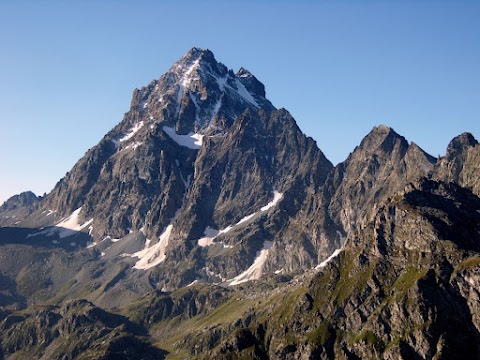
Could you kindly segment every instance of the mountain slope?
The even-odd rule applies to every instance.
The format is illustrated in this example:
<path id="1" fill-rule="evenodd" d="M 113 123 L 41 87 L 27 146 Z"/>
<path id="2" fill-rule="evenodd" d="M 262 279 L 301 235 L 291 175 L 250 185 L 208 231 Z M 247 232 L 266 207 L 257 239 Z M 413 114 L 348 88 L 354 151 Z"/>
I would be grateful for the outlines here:
<path id="1" fill-rule="evenodd" d="M 349 237 L 340 253 L 321 267 L 294 278 L 278 276 L 266 282 L 251 284 L 221 294 L 213 287 L 198 285 L 166 295 L 144 298 L 123 311 L 132 318 L 157 330 L 151 335 L 171 352 L 211 359 L 257 358 L 282 359 L 313 358 L 324 359 L 337 358 L 354 358 L 414 359 L 418 358 L 455 359 L 477 358 L 479 351 L 480 324 L 477 315 L 479 310 L 480 222 L 480 199 L 468 191 L 453 184 L 441 183 L 424 179 L 385 199 Z M 205 300 L 191 314 L 192 297 L 185 292 L 201 297 L 211 292 L 217 294 L 217 301 Z M 189 306 L 181 304 L 183 298 L 189 298 Z M 166 310 L 167 303 L 176 311 Z"/>

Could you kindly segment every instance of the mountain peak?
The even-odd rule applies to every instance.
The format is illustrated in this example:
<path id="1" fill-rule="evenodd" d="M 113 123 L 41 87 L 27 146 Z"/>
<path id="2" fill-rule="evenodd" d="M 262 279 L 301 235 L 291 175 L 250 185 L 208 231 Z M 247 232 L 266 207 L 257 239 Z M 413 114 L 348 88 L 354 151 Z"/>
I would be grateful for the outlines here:
<path id="1" fill-rule="evenodd" d="M 161 78 L 139 92 L 134 103 L 146 114 L 146 123 L 152 121 L 162 123 L 175 129 L 180 134 L 202 131 L 210 127 L 219 130 L 230 124 L 248 108 L 257 109 L 274 110 L 273 106 L 265 97 L 265 87 L 248 71 L 242 67 L 237 74 L 218 61 L 210 50 L 193 47 L 165 73 Z"/>
<path id="2" fill-rule="evenodd" d="M 169 72 L 175 74 L 177 78 L 183 79 L 186 77 L 193 77 L 198 76 L 198 71 L 200 68 L 202 73 L 210 73 L 215 76 L 224 76 L 229 71 L 225 66 L 216 60 L 214 55 L 209 49 L 201 49 L 195 47 L 191 49 L 172 66 Z"/>
<path id="3" fill-rule="evenodd" d="M 214 54 L 208 49 L 203 49 L 194 47 L 188 51 L 180 60 L 175 63 L 174 68 L 179 66 L 182 67 L 187 67 L 195 63 L 198 64 L 202 63 L 203 65 L 207 64 L 211 67 L 217 67 L 217 65 L 222 65 L 222 70 L 226 70 L 226 68 L 223 64 L 219 64 L 215 58 Z"/>
<path id="4" fill-rule="evenodd" d="M 31 191 L 26 191 L 19 194 L 13 196 L 6 200 L 0 208 L 0 209 L 4 210 L 7 209 L 11 209 L 22 206 L 29 206 L 37 201 L 42 198 L 37 196 Z"/>
<path id="5" fill-rule="evenodd" d="M 385 133 L 389 132 L 393 130 L 392 128 L 386 125 L 381 124 L 376 126 L 375 126 L 372 131 L 385 132 Z"/>
<path id="6" fill-rule="evenodd" d="M 367 134 L 365 138 L 371 138 L 382 139 L 389 136 L 396 137 L 402 137 L 397 133 L 396 133 L 394 129 L 388 126 L 380 124 L 381 125 L 374 126 L 371 131 Z"/>
<path id="7" fill-rule="evenodd" d="M 447 158 L 452 158 L 463 152 L 468 148 L 476 146 L 478 143 L 472 134 L 467 132 L 465 132 L 452 139 L 447 148 L 447 152 L 446 154 Z"/>
<path id="8" fill-rule="evenodd" d="M 245 68 L 241 67 L 236 74 L 237 77 L 253 77 L 253 74 Z"/>
<path id="9" fill-rule="evenodd" d="M 408 143 L 405 138 L 394 131 L 393 128 L 383 125 L 379 125 L 374 127 L 366 137 L 361 141 L 360 148 L 361 148 L 368 152 L 375 152 L 380 146 L 384 151 L 388 152 L 392 151 L 394 146 L 397 141 L 399 141 L 405 149 L 408 147 Z"/>
<path id="10" fill-rule="evenodd" d="M 369 136 L 382 137 L 391 135 L 392 136 L 399 137 L 400 135 L 392 128 L 388 126 L 381 124 L 379 125 L 373 127 L 373 128 L 367 136 Z"/>
<path id="11" fill-rule="evenodd" d="M 187 58 L 197 58 L 204 55 L 210 57 L 214 57 L 213 53 L 208 49 L 204 49 L 197 47 L 193 47 L 182 57 Z"/>
<path id="12" fill-rule="evenodd" d="M 220 62 L 216 60 L 214 55 L 210 50 L 194 47 L 187 52 L 178 62 L 174 64 L 170 70 L 184 85 L 196 85 L 192 80 L 202 80 L 204 83 L 213 78 L 217 84 L 220 91 L 225 92 L 226 88 L 233 89 L 251 104 L 255 105 L 259 98 L 265 98 L 266 94 L 264 85 L 249 71 L 242 66 L 236 74 L 230 69 Z M 188 90 L 196 90 L 190 88 Z"/>

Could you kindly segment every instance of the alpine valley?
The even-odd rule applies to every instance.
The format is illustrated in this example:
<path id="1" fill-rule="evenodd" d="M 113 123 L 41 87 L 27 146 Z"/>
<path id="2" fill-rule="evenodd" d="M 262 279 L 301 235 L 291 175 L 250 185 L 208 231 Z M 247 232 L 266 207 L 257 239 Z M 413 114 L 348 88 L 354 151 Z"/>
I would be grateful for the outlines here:
<path id="1" fill-rule="evenodd" d="M 264 85 L 244 67 L 235 73 L 217 61 L 211 51 L 193 48 L 161 77 L 133 93 L 131 104 L 122 121 L 93 146 L 43 198 L 28 192 L 11 197 L 0 209 L 0 359 L 447 359 L 480 359 L 480 147 L 472 134 L 464 133 L 451 140 L 444 157 L 434 158 L 387 126 L 376 126 L 343 162 L 334 167 L 312 139 L 303 134 L 287 110 L 276 108 L 266 97 Z"/>

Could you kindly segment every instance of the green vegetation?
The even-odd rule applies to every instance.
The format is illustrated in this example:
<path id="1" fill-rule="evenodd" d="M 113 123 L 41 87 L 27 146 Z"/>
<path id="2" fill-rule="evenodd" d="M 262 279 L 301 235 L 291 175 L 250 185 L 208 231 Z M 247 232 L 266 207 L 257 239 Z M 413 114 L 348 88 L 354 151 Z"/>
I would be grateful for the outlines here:
<path id="1" fill-rule="evenodd" d="M 335 334 L 333 330 L 333 329 L 328 321 L 324 320 L 317 328 L 311 331 L 306 334 L 307 339 L 313 344 L 317 345 L 318 346 L 324 346 L 330 338 L 331 336 Z"/>
<path id="2" fill-rule="evenodd" d="M 400 293 L 404 293 L 413 287 L 419 279 L 426 275 L 428 269 L 420 269 L 413 267 L 408 267 L 405 273 L 399 276 L 392 286 L 392 293 L 395 292 Z"/>
<path id="3" fill-rule="evenodd" d="M 376 265 L 376 261 L 371 263 L 357 271 L 354 271 L 358 264 L 358 260 L 359 252 L 345 251 L 340 255 L 339 277 L 337 283 L 332 283 L 332 274 L 325 273 L 317 279 L 315 286 L 320 290 L 324 292 L 324 294 L 316 294 L 316 308 L 321 309 L 327 305 L 332 301 L 339 303 L 344 303 L 354 291 L 360 293 L 366 289 L 368 280 L 371 278 Z M 335 286 L 331 292 L 325 290 L 329 289 L 329 285 Z"/>
<path id="4" fill-rule="evenodd" d="M 55 304 L 64 301 L 67 293 L 72 287 L 72 286 L 76 284 L 78 282 L 74 279 L 71 279 L 67 281 L 58 292 L 56 296 L 52 299 L 51 303 Z"/>
<path id="5" fill-rule="evenodd" d="M 271 299 L 271 303 L 276 304 L 274 303 L 280 304 L 273 313 L 268 315 L 269 319 L 278 319 L 278 323 L 275 325 L 283 325 L 289 321 L 290 321 L 295 312 L 295 310 L 299 303 L 301 298 L 307 293 L 307 288 L 301 287 L 291 292 L 286 298 L 283 293 L 278 294 L 281 296 L 276 296 Z"/>
<path id="6" fill-rule="evenodd" d="M 387 344 L 385 347 L 385 352 L 386 352 L 392 348 L 400 345 L 401 339 L 400 337 L 396 337 L 388 343 Z"/>
<path id="7" fill-rule="evenodd" d="M 93 302 L 99 298 L 103 293 L 111 287 L 117 282 L 125 275 L 125 271 L 129 268 L 127 264 L 123 263 L 115 263 L 111 269 L 111 273 L 108 274 L 109 276 L 103 280 L 103 278 L 101 284 L 97 282 L 90 283 L 85 290 L 77 294 L 77 297 L 86 299 Z"/>
<path id="8" fill-rule="evenodd" d="M 454 271 L 455 273 L 474 269 L 480 266 L 480 257 L 476 256 L 465 259 L 456 266 Z"/>
<path id="9" fill-rule="evenodd" d="M 369 330 L 365 330 L 361 333 L 352 337 L 352 344 L 356 344 L 362 342 L 363 342 L 370 345 L 377 345 L 382 343 L 380 338 L 373 333 L 373 332 Z"/>
<path id="10" fill-rule="evenodd" d="M 48 277 L 44 276 L 43 272 L 33 269 L 24 268 L 20 272 L 17 277 L 17 287 L 20 293 L 28 297 L 33 296 L 40 292 L 44 291 L 51 285 L 51 281 Z"/>

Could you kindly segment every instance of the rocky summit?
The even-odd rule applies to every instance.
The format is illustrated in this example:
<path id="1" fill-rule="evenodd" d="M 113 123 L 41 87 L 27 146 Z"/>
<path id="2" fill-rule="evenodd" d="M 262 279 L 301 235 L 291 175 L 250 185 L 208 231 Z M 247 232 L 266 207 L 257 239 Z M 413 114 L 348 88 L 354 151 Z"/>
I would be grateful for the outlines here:
<path id="1" fill-rule="evenodd" d="M 444 157 L 434 158 L 384 124 L 374 128 L 343 162 L 333 167 L 312 138 L 305 136 L 287 110 L 277 108 L 268 100 L 264 85 L 244 67 L 235 72 L 216 60 L 211 51 L 193 48 L 158 79 L 134 91 L 130 107 L 123 120 L 90 149 L 56 185 L 52 191 L 39 198 L 29 191 L 13 197 L 0 206 L 0 359 L 279 359 L 480 359 L 480 191 L 479 144 L 472 134 L 464 133 L 451 140 Z"/>

